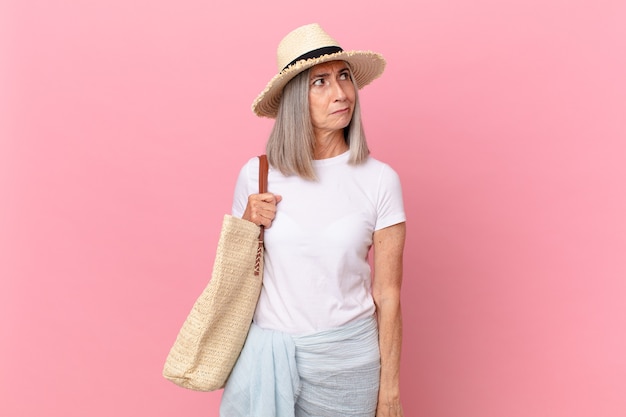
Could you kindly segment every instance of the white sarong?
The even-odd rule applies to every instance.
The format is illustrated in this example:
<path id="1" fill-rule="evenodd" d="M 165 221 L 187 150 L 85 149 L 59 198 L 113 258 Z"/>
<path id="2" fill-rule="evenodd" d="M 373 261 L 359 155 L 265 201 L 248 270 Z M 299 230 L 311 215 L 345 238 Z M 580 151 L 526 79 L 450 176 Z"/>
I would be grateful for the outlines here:
<path id="1" fill-rule="evenodd" d="M 220 408 L 220 417 L 374 417 L 376 411 L 380 372 L 380 358 L 376 318 L 370 317 L 338 328 L 312 334 L 295 336 L 276 331 L 262 329 L 252 323 L 245 345 L 225 387 Z"/>

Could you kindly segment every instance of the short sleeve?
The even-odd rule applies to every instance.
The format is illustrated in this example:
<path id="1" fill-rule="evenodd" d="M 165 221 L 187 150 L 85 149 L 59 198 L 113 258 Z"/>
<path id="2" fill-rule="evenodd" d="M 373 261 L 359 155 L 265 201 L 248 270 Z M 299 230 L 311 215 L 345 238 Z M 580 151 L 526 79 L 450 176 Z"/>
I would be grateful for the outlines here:
<path id="1" fill-rule="evenodd" d="M 406 217 L 404 209 L 401 183 L 398 174 L 388 165 L 384 164 L 381 173 L 378 188 L 377 211 L 377 217 L 375 230 L 379 230 L 406 221 Z"/>
<path id="2" fill-rule="evenodd" d="M 233 216 L 241 218 L 245 211 L 247 204 L 249 195 L 257 192 L 258 184 L 258 179 L 259 161 L 257 157 L 254 157 L 247 162 L 241 169 L 235 187 L 232 208 L 231 212 Z"/>

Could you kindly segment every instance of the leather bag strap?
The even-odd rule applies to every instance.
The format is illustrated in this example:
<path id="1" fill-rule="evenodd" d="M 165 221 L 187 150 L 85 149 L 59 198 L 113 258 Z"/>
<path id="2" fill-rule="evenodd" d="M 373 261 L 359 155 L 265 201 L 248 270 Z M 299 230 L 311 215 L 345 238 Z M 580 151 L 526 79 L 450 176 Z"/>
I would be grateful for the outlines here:
<path id="1" fill-rule="evenodd" d="M 259 189 L 259 194 L 268 192 L 268 174 L 269 166 L 266 154 L 259 156 L 259 185 L 258 183 Z M 261 226 L 261 232 L 260 241 L 263 237 L 264 228 L 265 227 Z"/>
<path id="2" fill-rule="evenodd" d="M 268 185 L 268 174 L 269 166 L 267 157 L 264 153 L 263 155 L 258 156 L 259 160 L 259 193 L 266 193 Z M 259 245 L 257 253 L 257 258 L 255 264 L 255 276 L 260 274 L 260 259 L 263 253 L 262 250 L 263 246 L 264 234 L 264 226 L 261 225 L 260 228 L 259 241 Z"/>
<path id="3" fill-rule="evenodd" d="M 267 193 L 268 177 L 268 169 L 269 167 L 267 157 L 266 155 L 261 155 L 258 157 L 260 162 L 259 167 L 259 193 Z"/>

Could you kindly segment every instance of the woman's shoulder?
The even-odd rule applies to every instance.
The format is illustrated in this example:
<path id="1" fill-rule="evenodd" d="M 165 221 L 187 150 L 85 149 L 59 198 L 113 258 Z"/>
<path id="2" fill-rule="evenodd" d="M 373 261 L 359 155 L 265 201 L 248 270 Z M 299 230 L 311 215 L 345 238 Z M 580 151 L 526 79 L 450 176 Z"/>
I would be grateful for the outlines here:
<path id="1" fill-rule="evenodd" d="M 257 156 L 252 156 L 254 157 L 250 157 L 244 164 L 243 167 L 258 168 L 259 166 L 259 157 Z"/>
<path id="2" fill-rule="evenodd" d="M 240 175 L 249 176 L 253 173 L 254 173 L 258 172 L 259 166 L 260 164 L 258 156 L 252 156 L 254 157 L 250 157 L 247 161 L 245 161 L 240 170 Z"/>
<path id="3" fill-rule="evenodd" d="M 392 167 L 389 163 L 380 160 L 370 155 L 364 162 L 362 166 L 366 169 L 381 173 L 388 173 L 392 175 L 397 175 L 396 171 Z"/>

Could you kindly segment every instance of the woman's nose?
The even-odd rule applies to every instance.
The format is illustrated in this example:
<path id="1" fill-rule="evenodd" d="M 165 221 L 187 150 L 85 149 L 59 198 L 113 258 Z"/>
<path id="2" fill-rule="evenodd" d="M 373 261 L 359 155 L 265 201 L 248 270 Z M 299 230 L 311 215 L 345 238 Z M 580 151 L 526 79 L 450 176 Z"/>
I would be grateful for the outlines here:
<path id="1" fill-rule="evenodd" d="M 341 101 L 345 100 L 346 96 L 344 88 L 340 82 L 335 82 L 334 85 L 334 91 L 335 101 Z"/>

